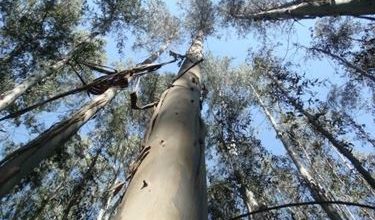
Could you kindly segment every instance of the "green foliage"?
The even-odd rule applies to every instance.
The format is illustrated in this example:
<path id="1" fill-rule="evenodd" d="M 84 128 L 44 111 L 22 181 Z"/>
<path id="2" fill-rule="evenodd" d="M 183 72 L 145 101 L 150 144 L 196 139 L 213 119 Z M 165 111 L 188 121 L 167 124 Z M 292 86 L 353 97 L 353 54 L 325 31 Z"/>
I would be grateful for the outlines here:
<path id="1" fill-rule="evenodd" d="M 6 91 L 35 74 L 51 71 L 49 64 L 69 56 L 69 62 L 30 88 L 1 114 L 15 111 L 63 91 L 83 86 L 77 74 L 87 83 L 101 75 L 81 63 L 88 62 L 104 65 L 114 62 L 106 57 L 106 39 L 118 42 L 118 49 L 123 50 L 129 36 L 134 40 L 133 49 L 155 52 L 160 47 L 202 30 L 207 38 L 227 27 L 236 27 L 239 34 L 254 32 L 264 34 L 260 51 L 250 50 L 247 62 L 235 67 L 231 58 L 207 55 L 201 66 L 203 79 L 209 92 L 202 104 L 202 113 L 207 129 L 206 146 L 209 219 L 226 219 L 267 206 L 312 200 L 313 196 L 306 183 L 299 175 L 289 155 L 282 150 L 279 134 L 272 129 L 259 101 L 250 86 L 254 86 L 281 130 L 291 138 L 297 157 L 330 197 L 339 200 L 371 203 L 374 199 L 373 191 L 353 169 L 350 163 L 333 149 L 331 144 L 304 116 L 301 109 L 311 114 L 320 126 L 343 143 L 371 173 L 375 169 L 374 154 L 368 149 L 375 145 L 373 118 L 375 114 L 374 82 L 371 78 L 375 70 L 374 47 L 374 23 L 340 17 L 332 17 L 318 20 L 311 32 L 312 40 L 310 45 L 294 45 L 307 50 L 309 57 L 317 61 L 333 60 L 340 74 L 328 80 L 321 75 L 317 78 L 299 70 L 306 62 L 276 56 L 276 40 L 270 41 L 268 33 L 278 31 L 282 22 L 250 20 L 237 17 L 279 6 L 287 1 L 226 0 L 218 1 L 180 0 L 184 15 L 169 13 L 167 4 L 159 0 L 140 1 L 136 0 L 13 1 L 5 0 L 0 3 L 0 92 Z M 94 219 L 100 214 L 109 217 L 113 215 L 124 193 L 131 164 L 140 152 L 143 137 L 153 112 L 153 108 L 143 111 L 130 109 L 129 91 L 119 91 L 115 98 L 62 147 L 53 157 L 46 160 L 10 194 L 0 201 L 0 219 L 46 219 L 61 218 Z M 61 118 L 67 116 L 95 97 L 82 93 L 48 104 L 19 118 L 1 124 L 0 131 L 2 158 L 45 130 Z M 176 76 L 168 72 L 149 73 L 140 79 L 139 88 L 134 85 L 140 105 L 156 102 Z M 320 219 L 326 216 L 319 205 L 305 208 L 289 208 L 253 216 L 254 219 Z M 374 214 L 361 209 L 333 206 L 344 217 L 352 216 L 359 219 L 374 218 Z M 15 131 L 21 130 L 27 138 L 21 138 Z M 121 63 L 116 67 L 122 67 L 131 65 Z"/>
<path id="2" fill-rule="evenodd" d="M 181 8 L 184 10 L 184 23 L 186 28 L 191 34 L 192 37 L 199 31 L 203 32 L 205 36 L 212 34 L 214 30 L 216 14 L 213 4 L 211 0 L 181 0 L 179 3 Z"/>

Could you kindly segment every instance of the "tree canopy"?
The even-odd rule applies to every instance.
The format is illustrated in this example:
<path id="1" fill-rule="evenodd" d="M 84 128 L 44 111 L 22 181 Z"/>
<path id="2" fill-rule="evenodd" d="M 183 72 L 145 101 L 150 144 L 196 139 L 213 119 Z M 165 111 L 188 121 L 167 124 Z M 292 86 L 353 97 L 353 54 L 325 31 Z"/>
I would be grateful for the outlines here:
<path id="1" fill-rule="evenodd" d="M 375 219 L 375 3 L 371 0 L 298 0 L 294 1 L 254 0 L 181 0 L 177 2 L 157 0 L 99 0 L 39 1 L 3 0 L 0 4 L 0 219 L 108 219 L 139 211 L 129 211 L 128 201 L 139 201 L 125 195 L 152 186 L 141 174 L 157 169 L 153 176 L 169 177 L 162 165 L 170 162 L 188 175 L 196 175 L 193 186 L 183 174 L 173 175 L 175 179 L 164 180 L 167 187 L 159 190 L 167 199 L 170 191 L 189 199 L 174 199 L 176 211 L 202 205 L 201 212 L 191 214 L 197 218 L 222 219 Z M 172 145 L 182 145 L 182 153 L 160 153 Z M 174 182 L 193 188 L 189 192 L 177 185 L 173 186 Z M 161 134 L 173 137 L 171 142 L 159 138 Z M 198 149 L 189 149 L 189 142 Z M 161 146 L 155 154 L 154 145 Z M 150 203 L 159 198 L 147 198 Z M 170 204 L 169 200 L 159 204 Z"/>

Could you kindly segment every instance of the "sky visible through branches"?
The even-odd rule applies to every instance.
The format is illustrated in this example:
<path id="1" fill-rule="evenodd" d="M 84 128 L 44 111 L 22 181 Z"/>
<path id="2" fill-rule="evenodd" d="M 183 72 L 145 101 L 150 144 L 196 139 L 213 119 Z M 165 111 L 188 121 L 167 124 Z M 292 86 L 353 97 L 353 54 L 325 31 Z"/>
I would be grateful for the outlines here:
<path id="1" fill-rule="evenodd" d="M 296 43 L 308 46 L 311 41 L 310 29 L 314 28 L 315 19 L 294 21 L 291 27 L 291 24 L 282 26 L 284 32 L 289 33 L 280 35 L 280 30 L 270 29 L 267 36 L 269 42 L 275 42 L 274 49 L 275 55 L 282 58 L 285 62 L 292 61 L 299 64 L 304 64 L 294 68 L 301 73 L 306 73 L 306 77 L 324 79 L 328 79 L 339 86 L 344 82 L 334 72 L 343 73 L 339 66 L 328 59 L 317 60 L 307 59 L 302 55 L 302 49 L 297 49 L 292 45 Z M 228 57 L 232 59 L 231 65 L 235 67 L 245 62 L 249 57 L 252 50 L 257 50 L 261 45 L 261 40 L 251 32 L 243 36 L 239 36 L 234 29 L 231 27 L 224 29 L 219 27 L 214 35 L 207 38 L 204 47 L 206 52 L 220 57 Z M 107 63 L 113 66 L 123 63 L 129 62 L 136 63 L 144 59 L 148 56 L 148 52 L 143 50 L 133 50 L 131 46 L 135 40 L 134 35 L 129 35 L 128 41 L 124 48 L 123 53 L 119 53 L 114 39 L 111 35 L 105 39 L 106 45 Z M 276 134 L 264 117 L 262 112 L 254 110 L 255 120 L 254 124 L 258 134 L 263 144 L 274 154 L 286 154 L 279 140 L 276 139 Z M 74 109 L 69 109 L 65 106 L 54 112 L 48 112 L 38 115 L 38 118 L 43 121 L 47 127 L 58 121 L 61 116 Z M 37 135 L 29 135 L 22 123 L 19 127 L 13 128 L 13 135 L 12 139 L 17 143 L 26 143 Z M 368 131 L 375 135 L 375 128 L 369 125 L 366 114 L 359 113 L 356 118 L 360 124 L 366 124 Z M 175 0 L 167 0 L 166 2 L 170 11 L 176 15 L 181 11 Z M 171 50 L 179 53 L 183 53 L 189 45 L 189 41 L 184 41 L 184 44 L 172 45 Z M 176 73 L 179 69 L 174 63 L 161 68 L 159 72 L 167 72 Z M 85 135 L 95 123 L 90 121 L 81 128 L 80 133 Z M 319 98 L 326 99 L 325 95 L 328 89 L 323 87 L 316 91 L 320 94 Z M 367 152 L 372 150 L 371 148 L 362 147 L 357 150 Z M 164 61 L 170 59 L 167 54 L 163 54 L 160 59 Z M 7 123 L 4 123 L 3 127 L 7 127 Z M 280 42 L 286 42 L 281 44 Z"/>
<path id="2" fill-rule="evenodd" d="M 294 69 L 301 73 L 306 73 L 306 77 L 322 79 L 328 79 L 340 86 L 344 81 L 335 74 L 335 70 L 342 74 L 342 70 L 339 66 L 328 59 L 317 60 L 307 59 L 303 55 L 302 49 L 297 49 L 292 45 L 297 43 L 308 46 L 311 41 L 311 29 L 314 29 L 315 19 L 294 21 L 292 25 L 284 25 L 282 30 L 288 33 L 280 35 L 280 30 L 271 28 L 267 36 L 269 42 L 275 42 L 275 46 L 274 51 L 277 56 L 282 58 L 286 61 L 292 61 L 301 65 Z M 224 57 L 228 57 L 232 59 L 231 63 L 233 67 L 240 65 L 245 62 L 249 57 L 249 53 L 261 46 L 261 40 L 251 32 L 243 36 L 239 36 L 234 28 L 230 27 L 225 29 L 219 27 L 214 36 L 209 36 L 204 45 L 205 51 L 215 56 Z M 275 154 L 285 154 L 285 150 L 282 146 L 280 141 L 276 139 L 276 134 L 260 111 L 254 111 L 256 121 L 254 123 L 260 138 L 264 146 L 268 146 L 270 151 Z M 129 38 L 129 42 L 125 50 L 126 54 L 122 55 L 117 52 L 116 45 L 113 40 L 108 39 L 106 49 L 109 62 L 122 62 L 127 59 L 133 60 L 134 62 L 142 60 L 148 56 L 147 52 L 143 51 L 133 51 L 130 46 L 135 38 Z M 173 14 L 178 16 L 181 10 L 175 0 L 166 0 L 165 2 Z M 184 41 L 184 44 L 180 44 L 171 48 L 171 50 L 181 53 L 189 46 L 190 41 Z M 178 67 L 173 64 L 162 68 L 160 72 L 165 71 L 175 73 L 178 71 Z M 368 124 L 368 122 L 366 114 L 359 114 L 357 119 L 360 124 Z M 329 89 L 321 87 L 318 93 L 320 94 L 319 98 L 326 99 L 325 95 Z M 375 134 L 375 128 L 370 125 L 366 127 L 371 134 Z M 371 147 L 366 148 L 358 148 L 359 151 L 363 150 L 365 152 L 372 151 Z M 164 53 L 161 59 L 168 59 Z M 278 42 L 286 42 L 281 44 Z"/>

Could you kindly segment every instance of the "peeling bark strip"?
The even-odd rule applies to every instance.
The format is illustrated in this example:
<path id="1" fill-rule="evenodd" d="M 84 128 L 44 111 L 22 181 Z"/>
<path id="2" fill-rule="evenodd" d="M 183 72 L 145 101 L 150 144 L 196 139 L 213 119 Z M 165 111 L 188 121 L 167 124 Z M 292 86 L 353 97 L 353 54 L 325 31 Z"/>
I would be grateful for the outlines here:
<path id="1" fill-rule="evenodd" d="M 4 160 L 0 162 L 0 198 L 9 192 L 16 185 L 45 159 L 53 155 L 58 148 L 62 148 L 66 142 L 74 134 L 101 109 L 109 103 L 115 96 L 119 88 L 117 87 L 112 87 L 100 96 L 98 96 L 79 110 L 69 118 L 54 125 L 26 145 L 7 156 Z M 154 61 L 168 48 L 170 41 L 168 41 L 167 44 L 163 45 L 159 50 L 151 54 L 152 59 L 147 59 L 139 65 L 144 65 Z"/>
<path id="2" fill-rule="evenodd" d="M 343 16 L 341 15 L 355 16 L 375 14 L 375 0 L 315 0 L 306 2 L 282 5 L 276 8 L 267 10 L 257 13 L 246 15 L 233 15 L 237 18 L 240 18 L 258 20 L 267 20 L 290 19 L 301 19 L 321 17 L 328 16 Z"/>
<path id="3" fill-rule="evenodd" d="M 36 74 L 31 76 L 27 79 L 14 87 L 14 88 L 7 91 L 1 94 L 0 95 L 0 112 L 12 103 L 25 92 L 33 86 L 45 78 L 51 75 L 63 67 L 71 58 L 74 52 L 85 42 L 89 42 L 99 35 L 99 32 L 95 32 L 95 33 L 90 35 L 87 39 L 79 43 L 73 47 L 71 51 L 67 54 L 65 58 L 59 61 L 52 61 L 42 64 L 43 67 L 48 70 Z"/>
<path id="4" fill-rule="evenodd" d="M 203 220 L 208 218 L 207 213 L 205 167 L 203 136 L 204 129 L 200 119 L 200 108 L 199 104 L 201 87 L 201 78 L 199 65 L 196 65 L 176 80 L 163 94 L 150 122 L 148 131 L 145 138 L 144 146 L 151 146 L 146 157 L 139 165 L 128 187 L 121 206 L 116 217 L 118 219 L 136 219 L 140 220 L 159 219 L 167 220 L 192 219 Z M 188 52 L 185 60 L 179 72 L 182 73 L 194 63 L 202 59 L 202 44 L 203 38 L 202 34 L 198 34 Z M 145 182 L 148 187 L 143 187 Z"/>
<path id="5" fill-rule="evenodd" d="M 12 89 L 7 91 L 0 95 L 0 111 L 4 109 L 13 102 L 27 90 L 33 86 L 44 78 L 47 77 L 63 67 L 63 65 L 67 62 L 67 58 L 63 60 L 59 61 L 52 65 L 48 71 L 49 72 L 44 72 L 37 74 L 34 75 L 30 77 Z"/>

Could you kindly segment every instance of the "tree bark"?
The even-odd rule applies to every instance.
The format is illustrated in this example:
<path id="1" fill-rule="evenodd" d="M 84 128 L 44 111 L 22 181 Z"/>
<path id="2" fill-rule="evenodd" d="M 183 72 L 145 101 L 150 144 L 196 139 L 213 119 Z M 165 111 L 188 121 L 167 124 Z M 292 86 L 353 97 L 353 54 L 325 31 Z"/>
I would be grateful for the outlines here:
<path id="1" fill-rule="evenodd" d="M 12 153 L 5 158 L 0 163 L 0 173 L 2 174 L 0 177 L 0 197 L 1 197 L 10 192 L 11 189 L 20 182 L 22 178 L 26 176 L 45 159 L 55 154 L 56 150 L 63 147 L 67 140 L 72 136 L 101 109 L 109 103 L 115 96 L 119 88 L 117 87 L 112 87 L 101 95 L 96 97 L 90 102 L 75 113 L 68 119 L 66 119 L 54 125 L 26 145 Z M 155 54 L 159 55 L 167 49 L 169 43 L 164 45 L 157 51 L 151 55 L 155 60 L 146 59 L 141 65 L 146 64 L 145 62 L 152 62 L 156 60 L 158 56 L 155 56 Z"/>
<path id="2" fill-rule="evenodd" d="M 255 211 L 265 206 L 265 204 L 260 204 L 256 198 L 254 193 L 247 187 L 244 180 L 243 181 L 243 177 L 238 170 L 235 170 L 235 176 L 237 184 L 239 184 L 239 190 L 241 197 L 242 200 L 245 205 L 247 210 L 249 213 L 253 211 Z M 249 215 L 248 218 L 250 220 L 254 219 L 255 220 L 265 220 L 269 219 L 266 213 L 260 213 L 253 215 Z"/>
<path id="3" fill-rule="evenodd" d="M 47 70 L 40 73 L 37 73 L 31 76 L 30 77 L 14 87 L 14 88 L 0 94 L 0 111 L 4 110 L 4 109 L 12 103 L 25 92 L 33 86 L 35 85 L 43 79 L 51 75 L 61 68 L 67 63 L 75 49 L 79 47 L 82 43 L 89 41 L 90 41 L 100 34 L 97 32 L 95 32 L 91 34 L 82 42 L 81 42 L 74 46 L 74 48 L 68 53 L 64 59 L 57 61 L 51 61 L 46 63 L 48 64 L 42 64 L 42 66 Z"/>
<path id="4" fill-rule="evenodd" d="M 2 174 L 0 177 L 0 197 L 6 194 L 26 176 L 45 159 L 55 154 L 56 150 L 63 147 L 67 140 L 78 131 L 80 127 L 93 117 L 97 112 L 111 101 L 115 95 L 118 88 L 110 88 L 103 94 L 99 96 L 76 112 L 73 116 L 54 125 L 26 145 L 7 156 L 4 160 L 0 162 L 0 173 Z"/>
<path id="5" fill-rule="evenodd" d="M 0 95 L 0 112 L 12 103 L 20 96 L 26 91 L 33 86 L 43 79 L 47 77 L 63 67 L 67 60 L 68 59 L 64 59 L 60 61 L 59 61 L 54 64 L 52 64 L 47 72 L 45 71 L 31 76 L 27 79 L 21 83 L 17 85 L 12 89 L 7 91 Z"/>
<path id="6" fill-rule="evenodd" d="M 375 14 L 375 2 L 372 0 L 314 0 L 312 1 L 304 1 L 299 3 L 282 5 L 276 8 L 263 11 L 256 13 L 245 15 L 234 15 L 234 17 L 242 19 L 263 20 L 271 20 L 294 19 L 304 19 L 320 17 L 329 16 L 357 16 Z"/>
<path id="7" fill-rule="evenodd" d="M 223 156 L 226 164 L 231 168 L 227 168 L 232 170 L 236 183 L 239 185 L 238 190 L 240 194 L 241 199 L 243 202 L 246 208 L 249 213 L 253 211 L 255 211 L 261 208 L 261 205 L 265 206 L 265 204 L 259 204 L 259 203 L 256 198 L 254 193 L 251 191 L 247 185 L 243 175 L 241 173 L 239 168 L 235 165 L 234 161 L 236 160 L 235 155 L 232 154 L 229 149 L 228 146 L 223 138 L 223 130 L 221 133 L 219 147 L 219 151 L 222 151 Z M 267 219 L 266 215 L 263 213 L 258 213 L 253 216 L 249 215 L 248 218 L 249 220 L 256 219 L 263 220 Z M 230 148 L 234 150 L 235 152 L 236 150 L 236 146 L 235 146 Z"/>
<path id="8" fill-rule="evenodd" d="M 285 97 L 288 103 L 292 105 L 297 111 L 304 115 L 310 125 L 312 126 L 313 130 L 325 138 L 338 150 L 340 154 L 347 158 L 354 167 L 361 175 L 371 188 L 375 190 L 375 180 L 372 176 L 369 171 L 364 168 L 361 163 L 352 153 L 348 148 L 348 144 L 336 139 L 334 135 L 325 128 L 323 124 L 321 124 L 319 120 L 303 108 L 303 107 L 298 101 L 291 97 L 289 95 L 278 80 L 276 79 L 266 71 L 267 76 L 273 81 L 280 91 Z"/>
<path id="9" fill-rule="evenodd" d="M 199 32 L 194 40 L 192 45 L 187 53 L 187 57 L 184 62 L 175 81 L 163 94 L 150 122 L 139 161 L 138 166 L 133 169 L 132 176 L 121 206 L 115 219 L 136 219 L 140 220 L 159 219 L 167 220 L 190 219 L 204 220 L 208 218 L 207 209 L 206 183 L 204 147 L 204 126 L 200 116 L 201 77 L 200 68 L 197 64 L 202 58 L 203 33 Z"/>
<path id="10" fill-rule="evenodd" d="M 282 143 L 288 154 L 297 168 L 298 173 L 303 179 L 308 187 L 311 194 L 315 201 L 330 201 L 329 196 L 324 193 L 324 189 L 317 183 L 308 170 L 300 161 L 297 154 L 294 150 L 292 146 L 296 144 L 292 140 L 285 132 L 282 132 L 277 123 L 261 98 L 255 87 L 251 83 L 250 85 L 251 89 L 253 92 L 259 104 L 270 122 L 276 133 Z M 338 220 L 342 219 L 337 211 L 331 206 L 326 204 L 322 204 L 321 207 L 326 213 L 330 219 Z"/>

